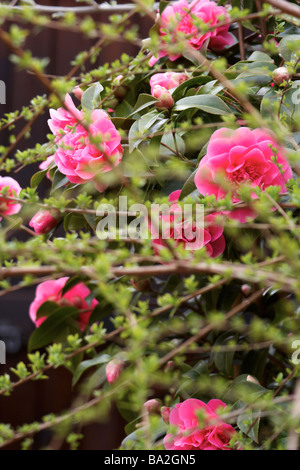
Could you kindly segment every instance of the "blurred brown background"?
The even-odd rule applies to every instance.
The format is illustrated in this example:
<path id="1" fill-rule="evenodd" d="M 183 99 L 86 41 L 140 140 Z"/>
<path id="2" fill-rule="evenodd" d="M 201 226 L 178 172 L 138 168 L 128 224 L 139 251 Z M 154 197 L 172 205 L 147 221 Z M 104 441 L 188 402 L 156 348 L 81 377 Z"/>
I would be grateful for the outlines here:
<path id="1" fill-rule="evenodd" d="M 40 420 L 42 416 L 52 412 L 57 413 L 68 408 L 72 401 L 71 375 L 63 367 L 51 372 L 49 380 L 30 382 L 16 389 L 10 397 L 0 397 L 0 422 L 9 423 L 13 426 Z M 28 308 L 34 297 L 35 288 L 28 288 L 0 297 L 0 339 L 6 342 L 6 365 L 0 365 L 0 376 L 8 371 L 20 361 L 26 362 L 27 354 L 27 340 L 34 328 L 28 316 Z M 71 68 L 70 63 L 75 55 L 90 48 L 97 41 L 88 39 L 79 34 L 45 28 L 41 31 L 33 27 L 26 44 L 36 58 L 49 57 L 50 61 L 46 71 L 52 75 L 65 75 Z M 0 42 L 0 79 L 6 83 L 6 104 L 0 104 L 0 119 L 6 113 L 17 110 L 28 104 L 33 97 L 46 92 L 36 78 L 28 73 L 17 69 L 9 60 L 10 53 L 5 45 Z M 87 426 L 82 430 L 84 438 L 79 449 L 96 449 L 109 450 L 119 446 L 123 435 L 124 421 L 114 408 L 110 414 L 108 423 Z M 48 112 L 46 111 L 33 125 L 30 140 L 21 140 L 16 149 L 23 150 L 36 144 L 45 142 L 49 129 L 47 124 Z M 103 48 L 97 61 L 93 67 L 119 58 L 121 53 L 125 52 L 133 56 L 139 49 L 129 44 L 117 42 Z M 31 165 L 16 174 L 10 174 L 24 187 L 29 186 L 30 178 L 38 169 L 38 165 Z M 131 23 L 138 24 L 141 38 L 147 37 L 152 22 L 148 18 L 135 15 Z M 85 5 L 71 0 L 59 0 L 54 2 L 49 0 L 37 0 L 37 3 L 45 5 L 74 7 Z M 38 435 L 33 448 L 39 448 L 52 443 L 50 432 L 43 432 Z M 92 13 L 93 20 L 103 22 L 107 21 L 109 13 Z M 9 130 L 0 132 L 0 145 L 8 145 Z M 6 22 L 3 27 L 7 29 L 10 23 Z M 10 449 L 17 449 L 19 445 L 13 445 Z M 18 126 L 14 134 L 23 128 Z M 43 190 L 47 191 L 47 183 Z M 87 69 L 92 66 L 87 63 Z M 120 1 L 117 3 L 129 3 Z M 31 27 L 26 25 L 27 30 Z"/>

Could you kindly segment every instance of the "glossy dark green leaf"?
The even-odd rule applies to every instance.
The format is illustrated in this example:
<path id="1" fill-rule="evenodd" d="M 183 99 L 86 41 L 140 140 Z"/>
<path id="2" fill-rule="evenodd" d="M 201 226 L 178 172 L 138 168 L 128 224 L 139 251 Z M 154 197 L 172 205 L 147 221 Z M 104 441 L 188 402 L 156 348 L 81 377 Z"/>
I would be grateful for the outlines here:
<path id="1" fill-rule="evenodd" d="M 111 120 L 117 129 L 128 130 L 129 130 L 132 125 L 135 121 L 134 119 L 123 117 L 112 117 Z"/>
<path id="2" fill-rule="evenodd" d="M 268 348 L 256 351 L 249 351 L 243 361 L 241 368 L 241 374 L 249 374 L 255 377 L 260 381 L 262 379 L 265 369 L 267 362 L 268 352 Z"/>
<path id="3" fill-rule="evenodd" d="M 189 177 L 184 184 L 182 188 L 179 200 L 182 200 L 190 194 L 197 189 L 194 181 L 197 170 L 197 168 Z"/>
<path id="4" fill-rule="evenodd" d="M 32 334 L 29 340 L 28 345 L 28 350 L 30 351 L 41 348 L 49 344 L 54 341 L 60 334 L 67 324 L 68 320 L 71 318 L 75 319 L 78 315 L 78 311 L 75 307 L 71 306 L 65 306 L 63 307 L 59 307 L 48 317 L 46 319 Z"/>
<path id="5" fill-rule="evenodd" d="M 288 35 L 283 37 L 278 46 L 278 50 L 280 55 L 284 58 L 285 61 L 290 61 L 294 59 L 296 60 L 297 58 L 297 52 L 299 51 L 300 47 L 300 40 L 299 35 Z"/>
<path id="6" fill-rule="evenodd" d="M 127 117 L 130 117 L 136 114 L 157 102 L 157 99 L 152 96 L 153 95 L 145 94 L 141 93 L 139 96 L 135 106 L 134 107 L 133 112 Z"/>
<path id="7" fill-rule="evenodd" d="M 36 314 L 36 317 L 37 319 L 43 317 L 48 316 L 52 313 L 56 311 L 58 307 L 58 304 L 54 302 L 48 301 L 46 301 L 40 306 Z"/>
<path id="8" fill-rule="evenodd" d="M 56 169 L 53 176 L 52 186 L 51 190 L 51 194 L 52 194 L 57 190 L 66 186 L 69 182 L 68 178 L 64 175 L 57 169 Z"/>
<path id="9" fill-rule="evenodd" d="M 241 413 L 238 417 L 237 421 L 237 425 L 242 432 L 247 436 L 251 438 L 254 442 L 258 443 L 259 441 L 258 437 L 260 422 L 260 411 L 257 411 L 253 412 L 249 410 L 245 412 L 241 412 Z"/>
<path id="10" fill-rule="evenodd" d="M 93 84 L 86 90 L 84 92 L 82 95 L 81 100 L 82 107 L 90 111 L 98 107 L 99 103 L 99 98 L 100 94 L 103 90 L 103 86 L 98 82 Z"/>
<path id="11" fill-rule="evenodd" d="M 207 113 L 217 115 L 225 115 L 232 114 L 231 110 L 224 102 L 221 98 L 217 96 L 205 95 L 194 95 L 196 96 L 185 97 L 178 101 L 174 107 L 174 111 L 183 111 L 189 109 L 196 108 L 201 110 Z"/>
<path id="12" fill-rule="evenodd" d="M 30 182 L 30 186 L 31 188 L 35 188 L 38 187 L 41 182 L 46 175 L 46 174 L 48 171 L 48 169 L 44 170 L 43 170 L 36 173 L 32 176 Z"/>
<path id="13" fill-rule="evenodd" d="M 197 76 L 183 82 L 178 86 L 175 89 L 172 94 L 172 96 L 175 102 L 184 94 L 185 90 L 187 90 L 192 87 L 197 88 L 211 81 L 211 78 L 206 76 Z"/>
<path id="14" fill-rule="evenodd" d="M 231 377 L 233 373 L 233 362 L 235 351 L 234 350 L 228 351 L 215 352 L 211 355 L 218 370 L 227 377 Z M 222 346 L 227 346 L 229 341 L 234 340 L 236 343 L 238 336 L 231 332 L 225 332 L 218 336 L 217 340 L 214 342 L 213 347 L 218 347 L 222 348 Z"/>
<path id="15" fill-rule="evenodd" d="M 111 358 L 111 356 L 107 354 L 101 353 L 100 354 L 91 359 L 87 360 L 84 361 L 79 364 L 75 372 L 73 378 L 72 383 L 73 387 L 78 381 L 81 377 L 84 372 L 92 367 L 93 367 L 107 363 L 108 363 Z"/>

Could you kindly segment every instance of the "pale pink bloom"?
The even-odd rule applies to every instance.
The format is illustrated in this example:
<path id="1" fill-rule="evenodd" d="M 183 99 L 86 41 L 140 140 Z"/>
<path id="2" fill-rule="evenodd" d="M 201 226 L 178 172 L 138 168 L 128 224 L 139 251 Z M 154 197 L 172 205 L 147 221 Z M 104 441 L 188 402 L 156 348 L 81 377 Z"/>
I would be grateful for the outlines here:
<path id="1" fill-rule="evenodd" d="M 285 150 L 279 146 L 271 132 L 261 129 L 251 130 L 244 126 L 233 131 L 226 128 L 222 128 L 214 132 L 209 141 L 206 154 L 200 162 L 195 178 L 195 184 L 199 192 L 203 195 L 215 195 L 217 199 L 224 198 L 229 190 L 224 186 L 224 182 L 232 189 L 232 202 L 239 202 L 236 191 L 241 183 L 247 183 L 254 188 L 258 187 L 264 189 L 270 185 L 279 186 L 282 192 L 286 192 L 286 184 L 292 177 L 292 170 L 287 160 Z M 256 217 L 255 211 L 246 208 L 234 210 L 229 215 L 243 223 L 250 217 Z M 258 197 L 253 193 L 253 198 Z"/>
<path id="2" fill-rule="evenodd" d="M 58 220 L 60 216 L 60 212 L 57 210 L 51 210 L 53 211 L 45 210 L 39 210 L 33 217 L 29 222 L 29 226 L 32 227 L 37 234 L 44 234 L 49 233 L 52 229 L 56 227 Z"/>
<path id="3" fill-rule="evenodd" d="M 117 359 L 112 359 L 106 366 L 106 370 L 105 368 L 107 381 L 110 383 L 112 383 L 118 379 L 124 367 L 124 361 Z"/>
<path id="4" fill-rule="evenodd" d="M 79 111 L 75 106 L 70 96 L 67 94 L 65 102 L 67 110 L 60 108 L 57 110 L 51 109 L 50 112 L 51 119 L 48 120 L 49 127 L 56 137 L 57 149 L 54 156 L 54 159 L 59 171 L 67 177 L 71 183 L 82 184 L 94 180 L 99 172 L 103 173 L 111 170 L 120 163 L 123 153 L 123 149 L 121 145 L 121 136 L 106 113 L 102 110 L 96 109 L 91 112 L 91 124 L 89 124 L 89 133 L 85 129 L 79 122 L 83 122 L 84 118 L 83 111 Z M 97 148 L 89 141 L 89 135 L 101 138 L 101 142 Z"/>
<path id="5" fill-rule="evenodd" d="M 158 73 L 153 75 L 150 79 L 151 94 L 153 95 L 153 90 L 155 86 L 159 86 L 164 88 L 168 90 L 175 88 L 188 79 L 188 76 L 184 73 L 170 72 L 167 72 L 163 73 Z"/>
<path id="6" fill-rule="evenodd" d="M 220 410 L 226 408 L 226 404 L 217 399 L 210 400 L 207 404 L 198 399 L 190 398 L 181 403 L 176 404 L 170 413 L 169 420 L 170 425 L 176 427 L 177 431 L 173 434 L 167 434 L 164 439 L 165 450 L 230 450 L 229 443 L 235 433 L 234 429 L 231 425 L 224 423 L 217 413 Z M 204 424 L 200 425 L 199 420 L 196 413 L 201 411 L 204 415 Z"/>
<path id="7" fill-rule="evenodd" d="M 171 94 L 168 90 L 163 87 L 157 85 L 153 87 L 152 93 L 153 97 L 157 99 L 159 101 L 155 103 L 155 106 L 159 109 L 167 108 L 171 108 L 174 104 L 174 101 Z"/>
<path id="8" fill-rule="evenodd" d="M 174 239 L 177 245 L 181 244 L 187 249 L 189 249 L 193 252 L 200 249 L 205 248 L 209 256 L 214 258 L 220 255 L 224 252 L 226 244 L 223 234 L 223 227 L 215 222 L 216 217 L 220 214 L 216 213 L 210 214 L 204 217 L 204 224 L 203 228 L 200 220 L 196 225 L 195 220 L 184 220 L 184 211 L 177 203 L 182 190 L 173 191 L 169 196 L 169 203 L 171 203 L 170 209 L 168 214 L 159 216 L 160 221 L 162 221 L 162 231 L 160 234 L 158 228 L 151 225 L 150 229 L 153 239 L 152 241 L 155 254 L 159 254 L 160 250 L 165 247 L 163 240 L 169 238 Z"/>
<path id="9" fill-rule="evenodd" d="M 10 177 L 4 177 L 0 176 L 0 215 L 12 215 L 18 213 L 22 207 L 21 204 L 17 203 L 12 200 L 5 198 L 5 196 L 1 196 L 1 192 L 6 188 L 8 189 L 5 193 L 9 198 L 13 198 L 18 196 L 21 192 L 21 188 L 17 181 Z M 2 220 L 1 216 L 0 220 Z"/>
<path id="10" fill-rule="evenodd" d="M 231 45 L 235 42 L 234 36 L 229 33 L 229 24 L 217 27 L 217 25 L 225 21 L 229 20 L 229 16 L 225 8 L 217 5 L 214 1 L 208 0 L 194 0 L 190 3 L 186 0 L 179 0 L 166 7 L 161 15 L 160 32 L 162 45 L 158 57 L 153 56 L 149 62 L 150 66 L 154 65 L 159 58 L 167 56 L 173 62 L 180 57 L 180 54 L 169 54 L 166 33 L 171 34 L 171 42 L 175 44 L 182 40 L 182 34 L 186 35 L 189 44 L 193 49 L 200 50 L 207 40 L 209 42 L 208 46 L 217 51 L 223 50 L 226 46 Z M 195 26 L 195 17 L 201 20 L 207 25 L 215 28 L 210 31 L 203 32 Z"/>
<path id="11" fill-rule="evenodd" d="M 37 286 L 35 297 L 29 308 L 29 316 L 38 328 L 41 324 L 45 321 L 47 317 L 36 318 L 37 312 L 41 305 L 47 301 L 54 302 L 60 306 L 66 306 L 68 305 L 76 307 L 79 311 L 78 322 L 82 330 L 86 327 L 92 312 L 98 303 L 97 299 L 93 299 L 90 305 L 85 300 L 91 293 L 84 283 L 77 284 L 62 295 L 62 291 L 69 277 L 63 277 L 56 280 L 51 280 L 43 282 Z"/>

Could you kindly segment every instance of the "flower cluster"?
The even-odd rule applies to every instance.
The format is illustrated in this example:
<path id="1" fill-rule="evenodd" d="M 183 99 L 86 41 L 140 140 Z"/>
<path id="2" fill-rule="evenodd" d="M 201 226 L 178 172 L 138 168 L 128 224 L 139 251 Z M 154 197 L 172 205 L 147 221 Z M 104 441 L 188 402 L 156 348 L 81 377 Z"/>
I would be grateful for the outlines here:
<path id="1" fill-rule="evenodd" d="M 213 258 L 223 254 L 225 247 L 225 239 L 223 235 L 223 227 L 215 222 L 219 213 L 213 213 L 206 216 L 201 220 L 194 220 L 191 214 L 186 217 L 180 206 L 177 204 L 181 191 L 177 190 L 170 194 L 169 199 L 170 209 L 166 215 L 162 214 L 159 217 L 162 227 L 161 234 L 158 227 L 151 226 L 151 231 L 154 237 L 153 242 L 154 253 L 159 254 L 160 249 L 165 246 L 163 239 L 169 238 L 174 239 L 177 245 L 182 245 L 187 249 L 193 251 L 199 250 L 205 247 L 207 254 Z"/>
<path id="2" fill-rule="evenodd" d="M 65 101 L 65 108 L 60 108 L 57 110 L 51 109 L 50 112 L 51 119 L 48 120 L 49 127 L 55 136 L 55 141 L 57 145 L 57 149 L 54 155 L 54 160 L 60 172 L 65 175 L 71 183 L 82 184 L 91 181 L 95 181 L 96 177 L 99 172 L 104 173 L 111 170 L 120 163 L 123 155 L 123 149 L 121 145 L 121 136 L 111 121 L 110 117 L 102 110 L 98 109 L 93 110 L 90 117 L 91 123 L 87 126 L 84 122 L 84 112 L 77 109 L 69 95 L 67 95 Z M 98 145 L 91 143 L 91 138 L 100 139 Z M 99 190 L 103 190 L 103 188 L 98 187 Z"/>
<path id="3" fill-rule="evenodd" d="M 186 39 L 190 47 L 196 50 L 200 49 L 207 43 L 210 48 L 219 51 L 232 44 L 236 41 L 229 31 L 229 16 L 225 8 L 217 5 L 214 1 L 208 0 L 194 0 L 190 3 L 186 0 L 179 0 L 166 7 L 160 17 L 160 31 L 161 47 L 158 56 L 154 56 L 149 60 L 149 65 L 154 65 L 158 59 L 168 56 L 171 61 L 177 60 L 182 55 L 177 53 L 172 54 L 167 51 L 170 49 L 169 41 L 176 45 Z M 203 31 L 199 23 L 199 19 L 205 25 L 207 30 Z"/>
<path id="4" fill-rule="evenodd" d="M 230 449 L 229 443 L 235 434 L 235 430 L 231 425 L 224 423 L 219 415 L 218 417 L 218 411 L 223 410 L 227 405 L 220 400 L 214 398 L 206 404 L 200 400 L 191 398 L 177 404 L 170 412 L 168 416 L 169 424 L 177 430 L 166 435 L 164 439 L 165 450 L 226 450 Z M 203 424 L 199 418 L 199 414 L 203 415 Z"/>
<path id="5" fill-rule="evenodd" d="M 230 191 L 234 203 L 240 201 L 236 191 L 242 183 L 247 183 L 253 188 L 259 188 L 263 190 L 271 185 L 280 187 L 283 193 L 286 189 L 286 184 L 292 177 L 292 171 L 287 159 L 285 150 L 278 144 L 270 131 L 259 129 L 251 130 L 245 126 L 233 131 L 226 128 L 222 128 L 214 132 L 209 141 L 206 154 L 200 162 L 195 178 L 195 184 L 201 195 L 215 195 L 217 199 L 223 198 Z M 246 221 L 248 217 L 255 217 L 255 213 L 250 209 L 246 208 L 233 211 L 230 216 L 237 219 L 242 223 Z M 256 199 L 257 195 L 253 192 L 252 197 Z"/>

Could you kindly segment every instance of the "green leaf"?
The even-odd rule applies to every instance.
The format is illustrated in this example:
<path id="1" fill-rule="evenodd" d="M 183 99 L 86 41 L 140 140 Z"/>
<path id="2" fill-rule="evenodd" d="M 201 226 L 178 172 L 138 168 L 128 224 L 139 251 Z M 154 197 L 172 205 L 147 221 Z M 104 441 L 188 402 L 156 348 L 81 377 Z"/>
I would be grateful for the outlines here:
<path id="1" fill-rule="evenodd" d="M 210 114 L 219 115 L 225 115 L 232 114 L 230 109 L 222 100 L 222 99 L 217 96 L 205 95 L 196 95 L 194 96 L 186 97 L 178 101 L 174 107 L 174 111 L 183 111 L 188 109 L 195 108 L 199 109 Z"/>
<path id="2" fill-rule="evenodd" d="M 81 282 L 82 282 L 82 278 L 78 276 L 71 276 L 66 282 L 64 286 L 61 291 L 61 295 L 64 296 L 64 294 Z"/>
<path id="3" fill-rule="evenodd" d="M 159 11 L 160 15 L 162 14 L 163 10 L 167 7 L 169 2 L 168 1 L 160 0 L 159 5 Z"/>
<path id="4" fill-rule="evenodd" d="M 62 307 L 59 307 L 48 317 L 46 319 L 32 334 L 29 340 L 28 347 L 29 352 L 33 350 L 41 348 L 54 341 L 62 331 L 70 318 L 76 318 L 78 315 L 78 311 L 75 307 L 71 306 L 66 306 Z"/>
<path id="5" fill-rule="evenodd" d="M 243 361 L 241 368 L 241 374 L 247 374 L 251 375 L 255 377 L 261 382 L 265 369 L 267 361 L 268 353 L 268 348 L 257 351 L 252 350 L 248 352 Z"/>
<path id="6" fill-rule="evenodd" d="M 133 125 L 131 127 L 128 134 L 129 150 L 131 152 L 138 147 L 138 146 L 143 140 L 143 135 L 141 138 L 138 125 L 138 121 L 135 121 Z"/>
<path id="7" fill-rule="evenodd" d="M 237 419 L 237 425 L 242 432 L 248 436 L 257 443 L 259 442 L 258 440 L 258 436 L 260 421 L 260 411 L 258 411 L 252 412 L 251 410 L 247 410 L 247 411 L 240 414 Z"/>
<path id="8" fill-rule="evenodd" d="M 54 173 L 53 178 L 51 192 L 50 194 L 52 194 L 57 190 L 63 187 L 67 184 L 69 183 L 69 182 L 68 178 L 64 175 L 57 169 Z"/>
<path id="9" fill-rule="evenodd" d="M 197 95 L 205 95 L 207 94 L 211 95 L 215 95 L 222 91 L 224 87 L 225 86 L 221 84 L 216 80 L 212 80 L 202 86 L 197 92 Z"/>
<path id="10" fill-rule="evenodd" d="M 129 130 L 132 125 L 135 121 L 136 120 L 124 117 L 112 117 L 111 120 L 114 125 L 117 129 L 128 130 Z"/>
<path id="11" fill-rule="evenodd" d="M 217 368 L 217 369 L 227 377 L 231 377 L 233 373 L 233 360 L 235 352 L 233 349 L 233 351 L 229 351 L 217 353 L 212 353 L 212 357 Z M 222 345 L 226 346 L 231 339 L 237 341 L 238 335 L 234 334 L 231 332 L 225 332 L 219 335 L 213 346 L 213 348 L 216 346 L 222 346 Z"/>
<path id="12" fill-rule="evenodd" d="M 184 92 L 186 90 L 187 90 L 192 87 L 199 87 L 211 81 L 212 81 L 210 77 L 204 76 L 199 76 L 192 78 L 183 82 L 173 90 L 172 96 L 175 102 L 177 101 Z"/>
<path id="13" fill-rule="evenodd" d="M 105 304 L 104 301 L 96 305 L 89 319 L 89 325 L 90 325 L 96 322 L 99 322 L 109 315 L 112 315 L 114 308 L 112 304 L 108 303 Z"/>
<path id="14" fill-rule="evenodd" d="M 142 133 L 144 133 L 149 130 L 160 117 L 163 116 L 163 113 L 160 113 L 155 109 L 144 115 L 137 121 L 138 123 L 138 130 Z"/>
<path id="15" fill-rule="evenodd" d="M 284 58 L 285 61 L 297 60 L 298 55 L 299 57 L 300 44 L 300 40 L 299 35 L 288 35 L 284 37 L 283 37 L 278 46 L 278 50 L 280 55 Z"/>
<path id="16" fill-rule="evenodd" d="M 109 362 L 111 358 L 111 356 L 110 355 L 102 353 L 89 360 L 86 360 L 80 363 L 74 373 L 72 384 L 74 387 L 84 372 L 90 368 L 95 366 L 104 364 Z"/>
<path id="17" fill-rule="evenodd" d="M 94 214 L 90 214 L 87 213 L 83 214 L 86 221 L 93 230 L 96 230 L 96 216 Z"/>
<path id="18" fill-rule="evenodd" d="M 141 93 L 139 96 L 135 106 L 134 107 L 133 112 L 127 117 L 130 117 L 136 114 L 145 109 L 151 105 L 158 101 L 158 100 L 151 95 Z"/>
<path id="19" fill-rule="evenodd" d="M 83 214 L 79 214 L 69 213 L 64 218 L 64 229 L 66 232 L 69 231 L 75 231 L 80 230 L 86 226 L 86 220 Z"/>
<path id="20" fill-rule="evenodd" d="M 194 181 L 197 170 L 197 168 L 189 177 L 184 184 L 182 188 L 179 200 L 182 200 L 194 191 L 197 190 L 196 186 Z"/>
<path id="21" fill-rule="evenodd" d="M 270 56 L 263 52 L 259 51 L 255 51 L 248 57 L 247 61 L 257 62 L 255 61 L 262 62 L 269 62 L 274 63 L 273 59 Z"/>
<path id="22" fill-rule="evenodd" d="M 289 89 L 285 91 L 282 96 L 283 90 L 279 91 L 275 89 L 271 89 L 265 93 L 261 102 L 261 113 L 264 118 L 267 118 L 274 113 L 278 114 L 279 109 L 281 119 L 285 118 L 286 121 L 290 124 L 294 122 L 297 123 L 299 110 L 300 88 L 300 81 L 293 81 L 293 86 Z"/>
<path id="23" fill-rule="evenodd" d="M 32 176 L 30 182 L 30 186 L 31 188 L 35 188 L 38 187 L 38 186 L 45 176 L 47 174 L 48 170 L 48 169 L 44 170 L 43 170 L 36 173 Z"/>
<path id="24" fill-rule="evenodd" d="M 100 94 L 103 90 L 103 86 L 98 82 L 91 85 L 87 90 L 86 89 L 82 95 L 81 100 L 82 107 L 90 111 L 96 108 L 99 104 L 99 98 Z"/>
<path id="25" fill-rule="evenodd" d="M 54 302 L 48 301 L 46 301 L 40 306 L 36 314 L 36 317 L 37 319 L 43 317 L 48 316 L 58 309 L 58 304 Z"/>
<path id="26" fill-rule="evenodd" d="M 184 141 L 180 135 L 176 134 L 168 133 L 169 134 L 164 134 L 161 140 L 161 143 L 159 151 L 160 156 L 167 157 L 177 155 L 177 151 L 181 154 L 185 154 L 185 145 Z"/>

